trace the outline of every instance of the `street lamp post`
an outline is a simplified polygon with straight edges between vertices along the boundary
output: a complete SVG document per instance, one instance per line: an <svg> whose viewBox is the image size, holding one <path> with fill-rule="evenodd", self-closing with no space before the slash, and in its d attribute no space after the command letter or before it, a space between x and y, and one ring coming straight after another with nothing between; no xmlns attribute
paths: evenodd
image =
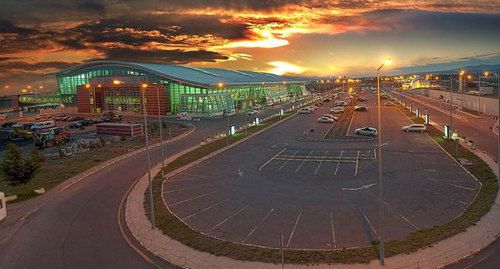
<svg viewBox="0 0 500 269"><path fill-rule="evenodd" d="M152 229L154 229L156 225L155 224L154 210L153 199L152 180L151 173L151 166L150 149L149 145L148 128L147 111L145 95L145 91L147 87L147 83L145 88L143 83L142 88L142 92L143 112L145 129L146 150L147 154L148 174L149 192L150 214Z"/></svg>
<svg viewBox="0 0 500 269"><path fill-rule="evenodd" d="M163 144L163 125L161 112L159 88L158 86L156 91L157 95L157 107L158 111L159 129L160 140L161 156L161 165L162 169L161 170L162 178L166 177L165 176L164 174L165 160L165 156Z"/></svg>
<svg viewBox="0 0 500 269"><path fill-rule="evenodd" d="M380 81L380 71L385 65L389 65L391 62L391 58L386 58L379 68L378 68L376 73L377 77L377 97L378 133L378 171L379 195L380 217L379 215L380 221L380 245L379 249L380 259L381 264L384 265L385 261L384 260L384 239L383 216L384 212L383 207L384 207L383 192L383 173L382 150L382 140L381 117L381 104Z"/></svg>

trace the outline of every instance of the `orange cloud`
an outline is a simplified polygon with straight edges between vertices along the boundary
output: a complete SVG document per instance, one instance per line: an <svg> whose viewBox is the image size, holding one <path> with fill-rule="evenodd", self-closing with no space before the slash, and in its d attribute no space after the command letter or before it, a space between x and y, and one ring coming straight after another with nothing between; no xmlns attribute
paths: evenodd
<svg viewBox="0 0 500 269"><path fill-rule="evenodd" d="M272 66L272 68L268 70L268 72L279 75L292 74L299 74L304 73L307 69L307 68L296 65L283 61L273 61L267 63Z"/></svg>

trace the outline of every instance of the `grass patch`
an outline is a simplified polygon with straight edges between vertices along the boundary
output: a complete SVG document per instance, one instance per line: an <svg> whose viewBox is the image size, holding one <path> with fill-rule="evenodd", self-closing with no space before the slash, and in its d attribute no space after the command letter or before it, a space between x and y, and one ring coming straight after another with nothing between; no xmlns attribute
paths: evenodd
<svg viewBox="0 0 500 269"><path fill-rule="evenodd" d="M126 153L145 147L145 142L144 137L129 141L121 141L110 145L94 148L76 155L62 158L48 158L33 179L28 184L14 186L9 185L3 174L0 172L0 190L6 194L6 196L14 195L18 196L17 200L11 202L20 202L34 197L38 195L33 190L43 188L47 190L70 178L83 172L99 164ZM179 128L172 128L171 136L174 137L186 131L186 128L183 127ZM152 136L151 143L159 142L159 136ZM164 137L168 137L167 133Z"/></svg>
<svg viewBox="0 0 500 269"><path fill-rule="evenodd" d="M462 106L462 110L466 113L476 116L481 116L484 114L480 112L475 110L470 109L463 107Z"/></svg>
<svg viewBox="0 0 500 269"><path fill-rule="evenodd" d="M473 203L458 217L445 224L419 230L411 234L405 240L395 240L387 242L385 246L385 255L389 257L403 253L409 253L430 245L461 232L475 223L488 212L494 201L497 191L497 181L495 176L486 164L477 156L460 146L458 152L453 158L466 158L474 164L468 170L477 177L483 185ZM177 218L168 209L161 198L162 186L164 181L159 174L153 179L153 196L155 208L156 226L171 238L197 250L219 256L224 256L238 260L277 263L281 263L281 254L279 249L243 245L217 239L200 233L192 229ZM379 250L378 241L373 241L370 246L357 248L330 250L284 250L285 262L297 264L337 263L368 263L372 260L378 258ZM169 163L164 169L165 175L226 146L228 142L223 138L197 148L181 156ZM454 154L456 146L453 141L442 139L443 134L431 125L427 133L447 151ZM277 117L259 126L250 127L247 131L249 135L261 130L278 121ZM243 132L229 138L229 143L233 143L248 136ZM417 117L409 111L401 109L416 123L423 123L423 119ZM146 190L144 206L148 215L148 196ZM291 115L287 114L283 118Z"/></svg>

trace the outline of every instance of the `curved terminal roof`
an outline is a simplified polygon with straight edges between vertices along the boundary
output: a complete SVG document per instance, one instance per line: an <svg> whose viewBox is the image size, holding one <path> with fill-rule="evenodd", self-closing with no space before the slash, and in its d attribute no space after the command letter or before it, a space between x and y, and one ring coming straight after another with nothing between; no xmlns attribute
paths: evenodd
<svg viewBox="0 0 500 269"><path fill-rule="evenodd" d="M85 71L100 67L126 67L136 69L146 73L150 73L166 79L202 86L216 86L220 83L227 85L236 85L270 83L297 82L304 82L285 77L269 73L246 71L241 71L213 68L198 68L186 66L162 64L139 63L115 61L97 61L80 64L61 71L56 73L57 76L71 76Z"/></svg>

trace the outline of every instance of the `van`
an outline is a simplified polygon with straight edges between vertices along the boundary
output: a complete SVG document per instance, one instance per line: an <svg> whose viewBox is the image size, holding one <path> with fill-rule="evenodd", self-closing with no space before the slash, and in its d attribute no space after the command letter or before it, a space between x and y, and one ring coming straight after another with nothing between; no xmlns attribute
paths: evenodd
<svg viewBox="0 0 500 269"><path fill-rule="evenodd" d="M33 131L43 129L55 127L55 121L51 120L53 121L50 121L38 122L32 125L30 129Z"/></svg>

